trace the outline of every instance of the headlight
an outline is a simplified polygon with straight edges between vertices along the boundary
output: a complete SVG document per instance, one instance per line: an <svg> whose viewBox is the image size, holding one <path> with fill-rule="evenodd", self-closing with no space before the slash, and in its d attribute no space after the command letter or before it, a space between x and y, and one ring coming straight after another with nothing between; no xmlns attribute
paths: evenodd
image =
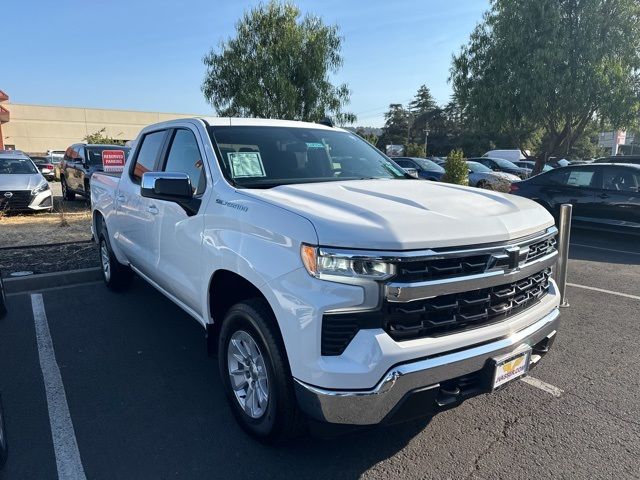
<svg viewBox="0 0 640 480"><path fill-rule="evenodd" d="M301 257L304 265L309 274L317 278L323 278L335 276L358 278L364 278L374 280L383 280L391 277L394 273L394 266L377 258L359 255L356 253L332 253L322 252L318 247L304 244L301 247Z"/></svg>
<svg viewBox="0 0 640 480"><path fill-rule="evenodd" d="M36 195L42 192L50 189L49 184L45 182L36 187L33 191L32 189L32 195Z"/></svg>

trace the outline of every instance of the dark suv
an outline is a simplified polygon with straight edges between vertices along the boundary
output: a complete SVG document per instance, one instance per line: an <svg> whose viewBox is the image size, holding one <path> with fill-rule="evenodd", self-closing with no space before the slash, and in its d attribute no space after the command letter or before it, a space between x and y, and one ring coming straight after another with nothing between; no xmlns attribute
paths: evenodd
<svg viewBox="0 0 640 480"><path fill-rule="evenodd" d="M130 149L127 147L116 145L80 144L75 144L67 148L60 166L60 178L63 198L66 200L74 200L76 194L81 195L88 199L90 195L90 178L93 173L97 171L103 171L102 152L108 150L116 150L123 151L127 155Z"/></svg>

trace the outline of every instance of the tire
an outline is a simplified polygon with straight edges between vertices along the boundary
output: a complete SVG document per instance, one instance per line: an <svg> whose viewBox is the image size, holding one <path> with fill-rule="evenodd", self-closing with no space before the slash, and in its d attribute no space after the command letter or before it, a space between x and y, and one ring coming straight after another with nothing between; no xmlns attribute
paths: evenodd
<svg viewBox="0 0 640 480"><path fill-rule="evenodd" d="M283 343L272 312L263 299L252 299L237 304L230 308L223 321L219 337L218 359L220 375L228 402L237 421L246 432L261 442L267 444L278 444L294 438L302 433L305 426L304 418L298 407L288 361ZM248 392L253 384L253 396ZM247 398L252 398L256 402L247 402ZM255 348L250 347L251 340ZM263 400L260 404L261 392Z"/></svg>
<svg viewBox="0 0 640 480"><path fill-rule="evenodd" d="M62 196L64 200L71 201L75 200L75 193L69 190L67 184L67 183L64 177L60 177L61 184Z"/></svg>
<svg viewBox="0 0 640 480"><path fill-rule="evenodd" d="M6 295L4 289L2 278L0 276L0 318L2 318L7 315L6 300Z"/></svg>
<svg viewBox="0 0 640 480"><path fill-rule="evenodd" d="M481 180L477 182L476 187L479 188L485 189L487 188L487 184L486 181L482 180Z"/></svg>
<svg viewBox="0 0 640 480"><path fill-rule="evenodd" d="M98 248L102 270L102 274L105 284L110 290L119 292L127 289L131 282L133 275L132 271L129 267L119 263L112 250L108 238L107 230L103 227L99 237Z"/></svg>
<svg viewBox="0 0 640 480"><path fill-rule="evenodd" d="M0 469L2 469L6 462L8 455L8 446L7 442L5 425L4 420L4 415L1 396L0 399Z"/></svg>

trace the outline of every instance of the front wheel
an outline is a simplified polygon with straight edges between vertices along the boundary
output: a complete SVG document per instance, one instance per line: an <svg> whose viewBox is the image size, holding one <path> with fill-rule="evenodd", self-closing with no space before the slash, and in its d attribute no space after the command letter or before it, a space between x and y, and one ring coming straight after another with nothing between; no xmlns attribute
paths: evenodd
<svg viewBox="0 0 640 480"><path fill-rule="evenodd" d="M126 289L130 284L133 274L129 267L119 263L112 250L107 237L106 230L100 234L99 243L99 252L103 278L105 283L108 288L114 291L121 291Z"/></svg>
<svg viewBox="0 0 640 480"><path fill-rule="evenodd" d="M280 443L299 435L305 425L296 400L292 378L282 339L276 325L273 314L264 300L252 299L235 305L226 314L220 331L218 357L220 375L229 404L237 421L244 430L262 442L269 444Z"/></svg>
<svg viewBox="0 0 640 480"><path fill-rule="evenodd" d="M71 201L75 199L75 193L69 190L65 177L61 177L61 184L62 196L64 200Z"/></svg>

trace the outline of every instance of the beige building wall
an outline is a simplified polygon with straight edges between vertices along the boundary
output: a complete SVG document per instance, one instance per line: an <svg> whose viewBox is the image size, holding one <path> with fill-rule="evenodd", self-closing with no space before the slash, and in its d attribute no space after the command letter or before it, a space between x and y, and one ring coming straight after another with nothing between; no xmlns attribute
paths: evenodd
<svg viewBox="0 0 640 480"><path fill-rule="evenodd" d="M10 121L1 126L5 145L15 145L16 149L31 153L43 153L49 150L64 150L73 143L82 142L85 136L105 128L107 135L117 139L128 140L134 139L142 128L150 124L172 119L204 116L197 114L188 114L99 109L32 105L12 103L3 104L10 112Z"/></svg>

